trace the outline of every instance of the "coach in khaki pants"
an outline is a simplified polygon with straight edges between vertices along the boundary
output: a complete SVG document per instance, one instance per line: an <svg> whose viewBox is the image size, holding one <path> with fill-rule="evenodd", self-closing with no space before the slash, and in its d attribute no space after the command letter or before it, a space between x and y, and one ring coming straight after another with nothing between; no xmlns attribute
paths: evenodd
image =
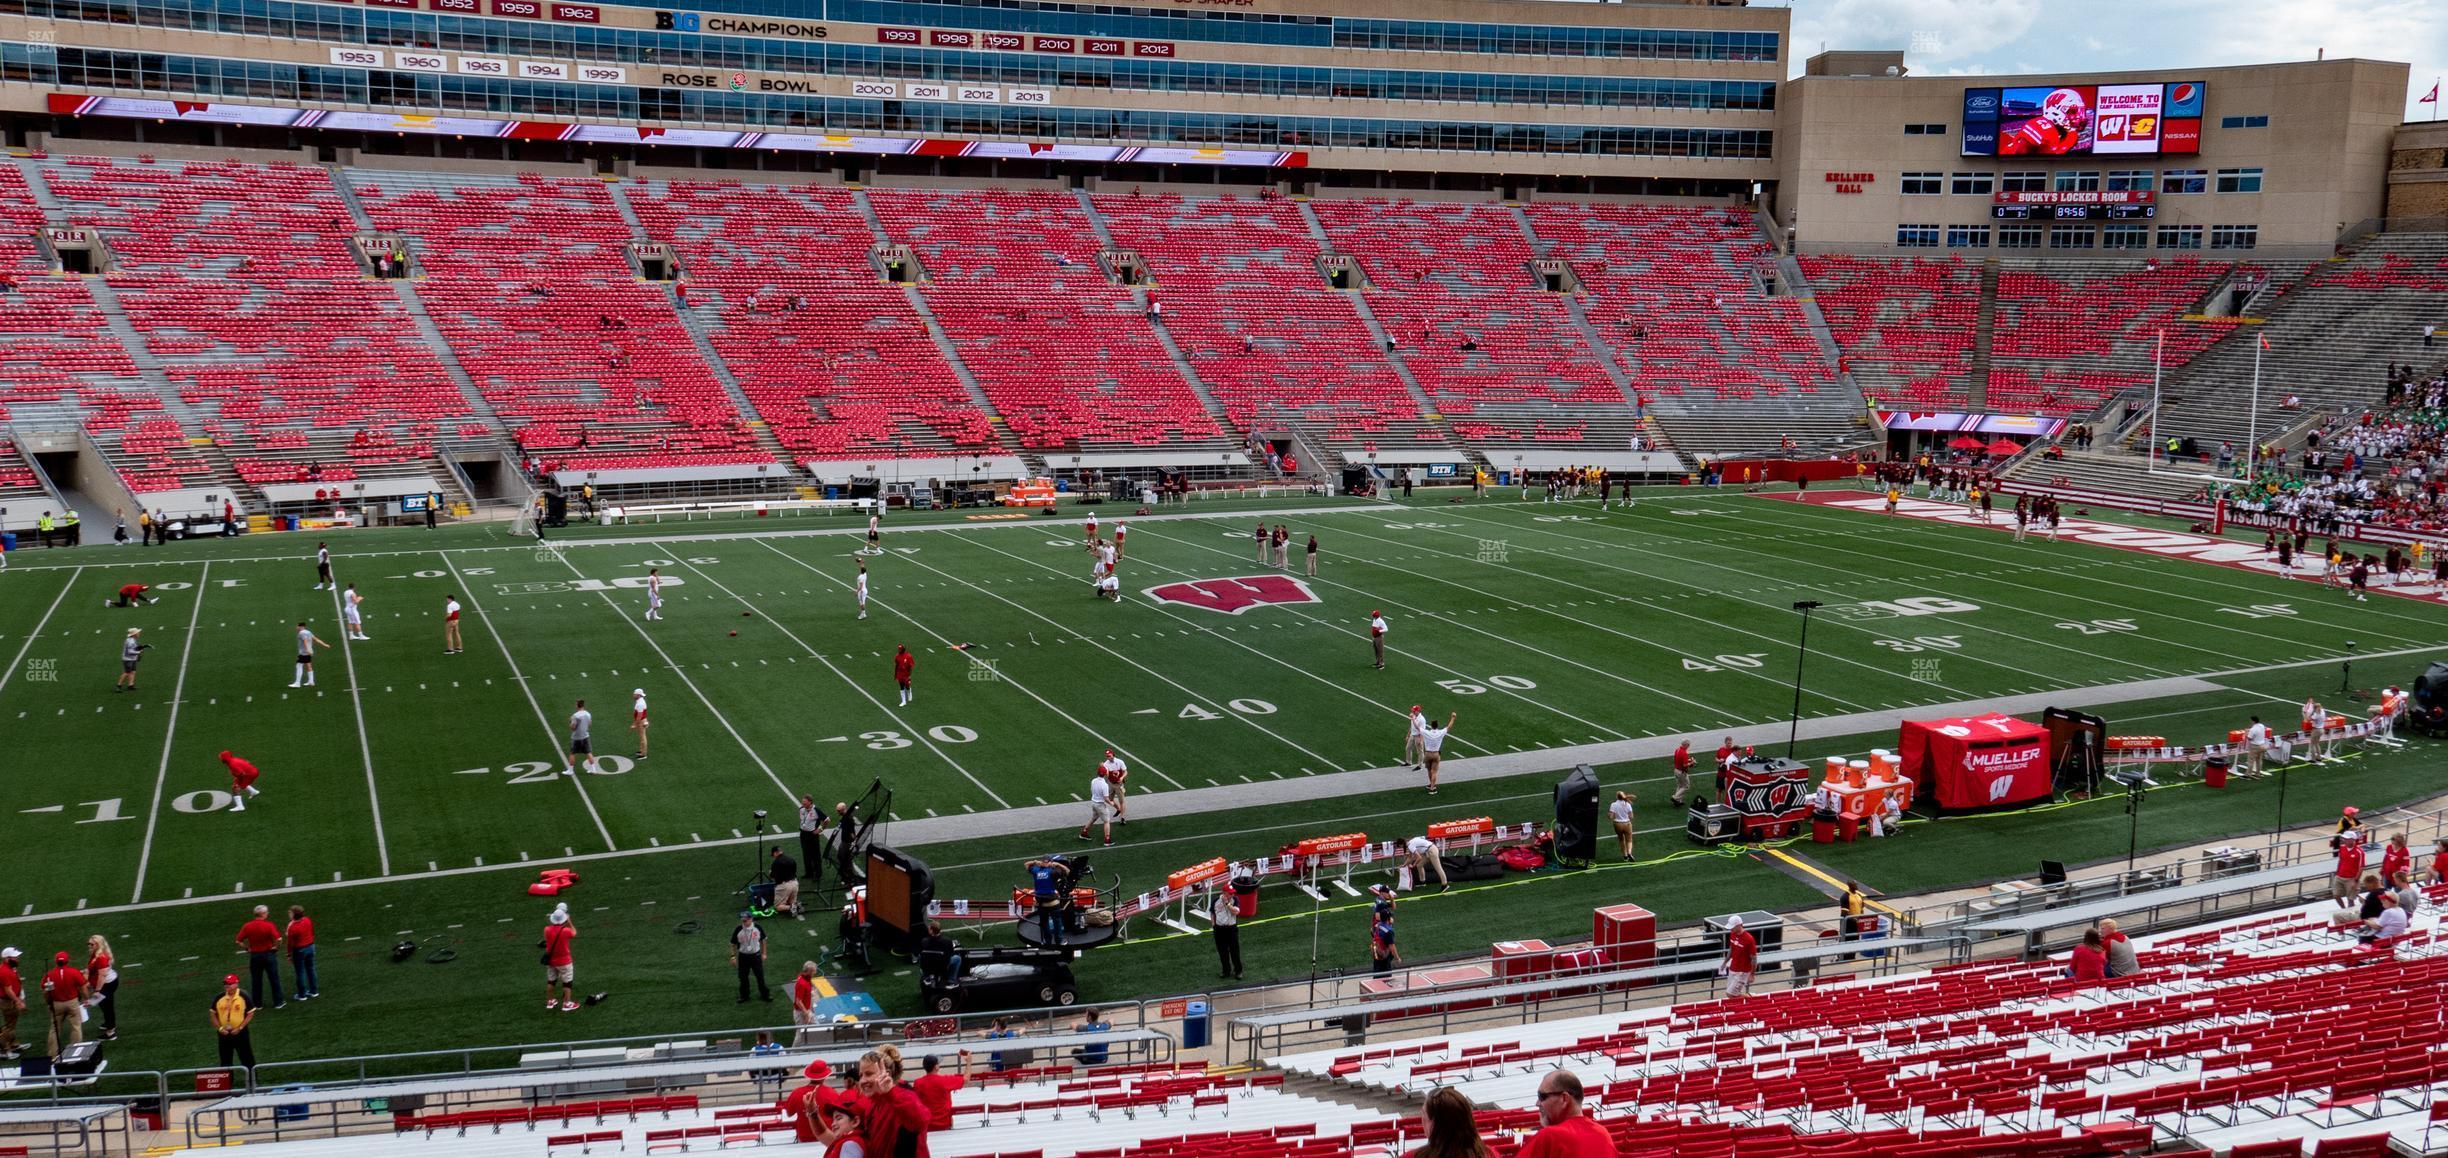
<svg viewBox="0 0 2448 1158"><path fill-rule="evenodd" d="M71 964L69 954L63 951L56 954L55 967L45 975L43 987L50 1011L49 1055L57 1059L62 1049L81 1043L82 1001L85 989L85 976Z"/></svg>

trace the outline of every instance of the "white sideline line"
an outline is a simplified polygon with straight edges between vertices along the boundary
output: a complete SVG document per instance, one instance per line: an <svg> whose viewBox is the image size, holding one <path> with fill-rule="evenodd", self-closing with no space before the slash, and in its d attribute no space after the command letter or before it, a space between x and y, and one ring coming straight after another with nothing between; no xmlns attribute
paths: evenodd
<svg viewBox="0 0 2448 1158"><path fill-rule="evenodd" d="M333 605L340 618L344 671L359 735L361 753L369 796L369 802L377 848L379 875L389 875L391 870L376 777L365 720L361 690L355 671L349 630L343 605L340 585L335 582L330 585Z"/></svg>
<svg viewBox="0 0 2448 1158"><path fill-rule="evenodd" d="M193 651L202 602L209 587L210 562L206 562L199 574L186 637L177 671L162 751L131 896L131 905L141 901L152 846L158 823L160 809L174 749L175 731L181 706L184 701L183 689L189 662Z"/></svg>
<svg viewBox="0 0 2448 1158"><path fill-rule="evenodd" d="M809 656L825 666L888 720L898 720L874 695L772 615L759 615L760 620L780 631ZM1009 803L940 747L922 730L913 728L914 738L1000 806L1010 807ZM751 610L760 610L757 606L705 572L700 566L683 561L683 566Z"/></svg>
<svg viewBox="0 0 2448 1158"><path fill-rule="evenodd" d="M531 681L524 678L502 635L492 624L473 593L473 589L448 555L444 553L443 560L467 605L483 623L487 634L493 637L511 671L513 679L527 699L550 743L558 750L561 743L561 735L544 711L535 695ZM583 777L569 777L573 782L607 849L616 853L620 849L587 792Z"/></svg>
<svg viewBox="0 0 2448 1158"><path fill-rule="evenodd" d="M18 652L6 670L0 672L0 693L4 691L17 670L22 667L34 642L57 609L64 601L65 596L85 568L81 565L72 571L67 581L25 639Z"/></svg>
<svg viewBox="0 0 2448 1158"><path fill-rule="evenodd" d="M973 813L897 823L897 841L905 846L937 845L1041 831L1057 836L1076 827L1076 804L1067 802L1042 808L1023 807L996 814ZM1170 814L1192 814L1236 806L1215 803L1226 796L1241 800L1255 790L1274 789L1258 806L1282 802L1287 786L1302 799L1330 799L1368 791L1356 783L1366 778L1405 770L1391 767L1212 789L1191 789L1147 798L1151 816L1157 800L1167 801ZM2060 706L2090 707L2159 697L2181 681L2151 680L2134 684L2065 689L2058 693ZM430 872L340 880L315 886L312 892L405 883L519 869L517 862L486 866L464 866ZM14 918L0 917L0 927L52 920L75 913L91 916L219 903L225 898L215 895L88 909L25 914ZM565 854L556 863L583 863L750 844L772 836L752 834L744 837L605 853ZM1498 760L1527 764L1543 756L1551 758L1533 772L1563 770L1581 762L1623 762L1592 757L1587 749L1536 751L1490 758L1476 766L1486 768ZM1858 716L1812 718L1804 721L1803 734L1856 735L1882 730L1857 725ZM1259 828L1220 833L1189 834L1132 843L1155 846L1274 831L1280 828ZM2208 705L2126 718L2125 723L2139 723L2171 716L2243 709L2250 703ZM1884 715L1891 720L1910 714L1963 714L1976 704L1931 704ZM1369 812L1374 819L1420 812L1449 813L1450 805L1424 805L1415 809ZM1768 741L1782 739L1784 722L1750 726ZM1515 773L1479 771L1467 776L1447 776L1449 782L1498 778ZM1672 776L1663 775L1626 781L1631 786L1667 783ZM1551 793L1544 791L1484 800L1548 799ZM1677 826L1637 830L1642 833L1682 830ZM1041 828L1032 823L1039 814L1054 822ZM1458 760L1444 765L1450 773L1466 762ZM2241 674L2272 669L2265 667L2218 674ZM1399 788L1416 788L1416 780L1403 779ZM979 867L968 863L937 870ZM1660 743L1654 750L1661 757L1668 750ZM981 824L994 826L994 831L978 831ZM2311 666L2301 662L2271 667ZM2208 685L2209 691L2233 690Z"/></svg>
<svg viewBox="0 0 2448 1158"><path fill-rule="evenodd" d="M638 622L630 616L609 591L597 591L598 596L637 633L662 660L666 668L683 683L785 797L795 809L798 794L792 791L685 672ZM582 579L586 576L558 550L552 550L551 554L577 577Z"/></svg>

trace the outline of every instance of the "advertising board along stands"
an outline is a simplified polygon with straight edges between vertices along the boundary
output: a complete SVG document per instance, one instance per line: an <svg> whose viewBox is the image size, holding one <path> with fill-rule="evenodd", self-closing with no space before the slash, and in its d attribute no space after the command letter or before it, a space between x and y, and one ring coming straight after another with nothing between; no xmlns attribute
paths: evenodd
<svg viewBox="0 0 2448 1158"><path fill-rule="evenodd" d="M1902 722L1899 749L1905 776L1933 796L1938 807L1949 810L1994 807L2048 798L2053 792L2048 733L2042 726L1998 713L1981 716Z"/></svg>

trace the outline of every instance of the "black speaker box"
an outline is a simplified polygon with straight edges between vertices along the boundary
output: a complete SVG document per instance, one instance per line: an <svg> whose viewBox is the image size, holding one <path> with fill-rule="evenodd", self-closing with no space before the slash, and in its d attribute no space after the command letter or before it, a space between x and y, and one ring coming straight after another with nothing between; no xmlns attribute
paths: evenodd
<svg viewBox="0 0 2448 1158"><path fill-rule="evenodd" d="M1555 787L1555 847L1559 859L1587 862L1596 856L1600 790L1597 773L1585 763L1577 767Z"/></svg>

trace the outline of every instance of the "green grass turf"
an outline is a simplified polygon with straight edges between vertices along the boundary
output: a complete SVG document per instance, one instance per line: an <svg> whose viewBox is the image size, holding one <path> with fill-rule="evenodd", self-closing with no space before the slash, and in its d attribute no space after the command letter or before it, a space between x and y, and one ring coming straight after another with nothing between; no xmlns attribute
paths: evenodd
<svg viewBox="0 0 2448 1158"><path fill-rule="evenodd" d="M1198 508L1212 517L1134 525L1121 607L1089 600L1076 521L896 520L874 572L871 619L853 619L848 537L735 537L743 530L824 528L824 521L666 525L666 540L632 545L595 531L549 553L474 528L355 533L335 540L341 578L366 592L370 641L341 649L335 599L311 588L311 538L275 535L193 546L21 552L0 582L0 744L44 756L45 772L0 780L0 846L39 850L0 909L0 937L42 954L100 930L130 967L119 1065L174 1066L210 1061L185 1012L232 961L227 939L252 902L312 905L328 940L325 1002L285 1010L264 1036L267 1055L302 1057L601 1033L684 1032L735 1022L716 943L752 854L729 841L758 806L786 818L791 793L841 799L884 777L905 820L1075 799L1105 746L1131 757L1135 792L1284 780L1285 794L1269 807L1138 822L1101 862L1105 879L1152 885L1170 868L1357 826L1390 838L1426 820L1483 813L1540 820L1548 774L1386 796L1307 799L1301 777L1393 763L1410 703L1463 713L1451 743L1460 757L1671 734L1783 719L1791 704L1792 600L1816 598L1804 714L1815 716L2334 658L2351 637L2364 654L2441 645L2448 615L2404 600L2343 605L2298 583L2079 544L2012 544L2004 535L1719 494L1660 492L1630 513L1500 502L1393 507L1282 499ZM1594 904L1636 899L1670 919L1811 901L1800 883L1730 854L1663 859L1682 842L1652 833L1640 865L1418 900L1405 909L1407 952L1421 959L1471 951L1498 937L1575 934ZM2040 857L2094 861L2123 854L2126 820L2109 802L2038 815L1935 822L1896 842L1812 851L1890 894L2027 873ZM581 893L585 979L619 996L582 1017L532 1020L532 938L544 906L518 893L526 871L423 875L618 851L632 856L590 862ZM1315 603L1226 615L1150 604L1142 592L1166 581L1255 574L1250 511L1301 508L1327 513L1270 517L1325 544ZM2221 679L2229 691L2107 708L2112 727L2196 742L2335 686L2336 667L2321 663ZM1196 989L1210 979L1205 942L1154 936L1091 955L1081 970L1089 1000ZM2258 782L2228 790L2172 789L2145 812L2145 846L2249 832L2270 822L2275 789ZM2418 747L2294 779L2289 811L2408 799L2439 788ZM598 752L626 754L626 691L644 685L654 699L654 758L574 780L556 777L562 718L581 695L597 712ZM1002 896L1021 856L1072 841L1059 831L928 846L948 896ZM1306 911L1248 934L1252 978L1308 975ZM219 811L224 746L264 766L263 795L244 815ZM329 642L318 694L288 690L291 633L303 617ZM153 641L139 694L112 694L117 638L135 624ZM404 930L459 943L458 962L394 967L379 960ZM1324 915L1328 969L1361 965L1360 918L1341 905ZM897 643L920 653L918 706L894 709L888 658ZM439 605L452 590L469 600L465 655L440 655ZM666 622L646 625L635 581L656 560L671 580ZM1369 670L1363 620L1372 607L1393 619L1388 671ZM170 588L154 608L103 608L104 596L131 577ZM431 1017L435 986L500 1020ZM1667 823L1656 767L1603 771L1647 780L1648 824ZM2421 663L2366 659L2358 684L2406 678ZM1806 744L1805 756L1886 746L1887 735ZM710 925L692 940L669 933L684 916ZM904 981L879 994L905 1008Z"/></svg>

